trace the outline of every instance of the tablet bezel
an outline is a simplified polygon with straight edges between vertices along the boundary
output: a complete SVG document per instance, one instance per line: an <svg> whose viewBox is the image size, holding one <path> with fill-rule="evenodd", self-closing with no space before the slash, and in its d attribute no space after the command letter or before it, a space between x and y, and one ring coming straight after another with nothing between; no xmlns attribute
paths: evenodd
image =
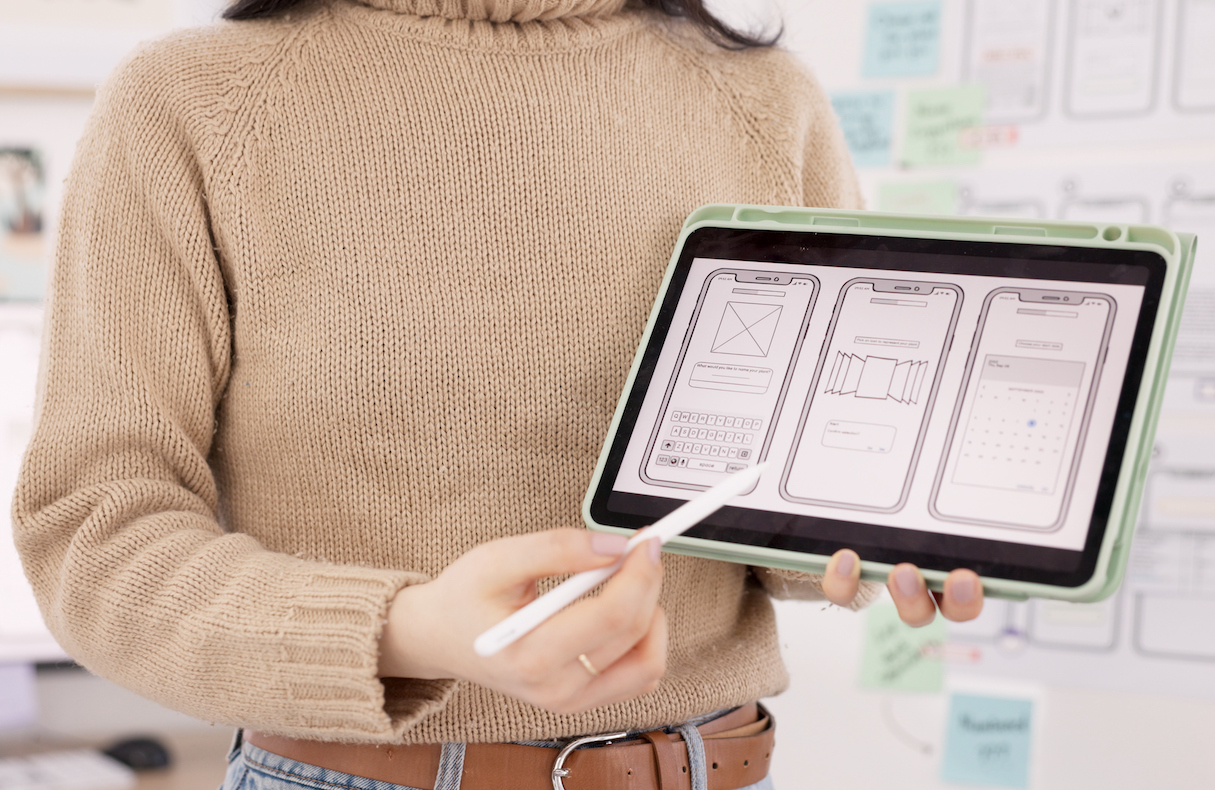
<svg viewBox="0 0 1215 790"><path fill-rule="evenodd" d="M614 484L694 259L845 267L948 276L954 274L1092 283L1129 283L1145 287L1085 544L1080 552L871 524L734 507L726 507L688 532L687 536L721 544L781 550L809 557L825 557L844 547L853 548L869 563L913 562L922 568L944 572L966 566L989 578L1068 588L1080 587L1093 578L1107 530L1169 265L1160 254L1147 250L1033 242L923 238L833 231L703 227L689 233L680 249L605 455L603 468L587 506L596 525L636 530L677 507L685 500L611 491Z"/></svg>

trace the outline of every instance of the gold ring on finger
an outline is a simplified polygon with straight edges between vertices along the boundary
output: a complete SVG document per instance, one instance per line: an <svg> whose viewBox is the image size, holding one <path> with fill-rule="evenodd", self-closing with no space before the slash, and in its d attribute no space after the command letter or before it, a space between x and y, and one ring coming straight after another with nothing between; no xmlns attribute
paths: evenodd
<svg viewBox="0 0 1215 790"><path fill-rule="evenodd" d="M592 677L597 677L601 674L591 662L585 653L578 655L578 660Z"/></svg>

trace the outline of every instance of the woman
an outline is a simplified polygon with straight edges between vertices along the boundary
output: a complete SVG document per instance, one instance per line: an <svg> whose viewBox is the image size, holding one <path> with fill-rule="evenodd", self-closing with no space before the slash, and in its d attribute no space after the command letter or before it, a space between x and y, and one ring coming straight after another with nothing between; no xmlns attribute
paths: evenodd
<svg viewBox="0 0 1215 790"><path fill-rule="evenodd" d="M64 647L90 670L196 717L246 728L227 783L303 782L371 787L362 777L412 787L548 787L557 746L581 734L645 731L626 745L578 751L565 764L571 789L608 781L637 786L747 787L766 775L772 729L753 702L785 686L768 596L819 597L856 607L873 598L852 551L838 553L822 578L637 550L598 597L580 602L491 660L472 655L471 637L527 601L539 579L608 564L623 550L620 539L553 526L578 523L578 506L682 217L706 201L857 207L861 197L825 97L788 54L721 27L694 1L624 9L624 0L273 0L234 6L235 22L181 33L138 51L103 88L68 181L53 284L41 410L14 505L18 542L48 623ZM894 570L890 587L905 621L922 625L936 609L915 567ZM983 597L974 573L954 571L941 606L955 620L977 615Z"/></svg>

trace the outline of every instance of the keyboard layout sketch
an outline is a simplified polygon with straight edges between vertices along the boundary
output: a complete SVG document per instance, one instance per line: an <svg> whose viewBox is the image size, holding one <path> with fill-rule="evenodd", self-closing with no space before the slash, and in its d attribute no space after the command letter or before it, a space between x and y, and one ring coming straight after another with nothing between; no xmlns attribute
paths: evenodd
<svg viewBox="0 0 1215 790"><path fill-rule="evenodd" d="M759 357L767 357L769 352L782 310L780 305L732 301L726 303L711 349L712 353Z"/></svg>
<svg viewBox="0 0 1215 790"><path fill-rule="evenodd" d="M828 375L824 393L844 396L849 395L864 399L889 400L908 405L918 405L928 361L900 361L895 359L872 356L860 356L838 351Z"/></svg>

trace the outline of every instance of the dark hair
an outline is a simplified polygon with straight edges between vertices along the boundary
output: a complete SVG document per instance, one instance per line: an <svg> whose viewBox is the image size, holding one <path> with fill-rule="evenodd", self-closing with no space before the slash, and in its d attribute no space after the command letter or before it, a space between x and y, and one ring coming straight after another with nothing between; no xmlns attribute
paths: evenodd
<svg viewBox="0 0 1215 790"><path fill-rule="evenodd" d="M758 33L753 34L738 30L722 22L706 9L703 0L638 0L641 4L658 10L670 16L687 18L711 40L726 49L739 49L773 46L781 36L780 30L768 37ZM301 4L307 0L234 0L222 14L223 18L231 20L247 20L271 17L287 11Z"/></svg>

